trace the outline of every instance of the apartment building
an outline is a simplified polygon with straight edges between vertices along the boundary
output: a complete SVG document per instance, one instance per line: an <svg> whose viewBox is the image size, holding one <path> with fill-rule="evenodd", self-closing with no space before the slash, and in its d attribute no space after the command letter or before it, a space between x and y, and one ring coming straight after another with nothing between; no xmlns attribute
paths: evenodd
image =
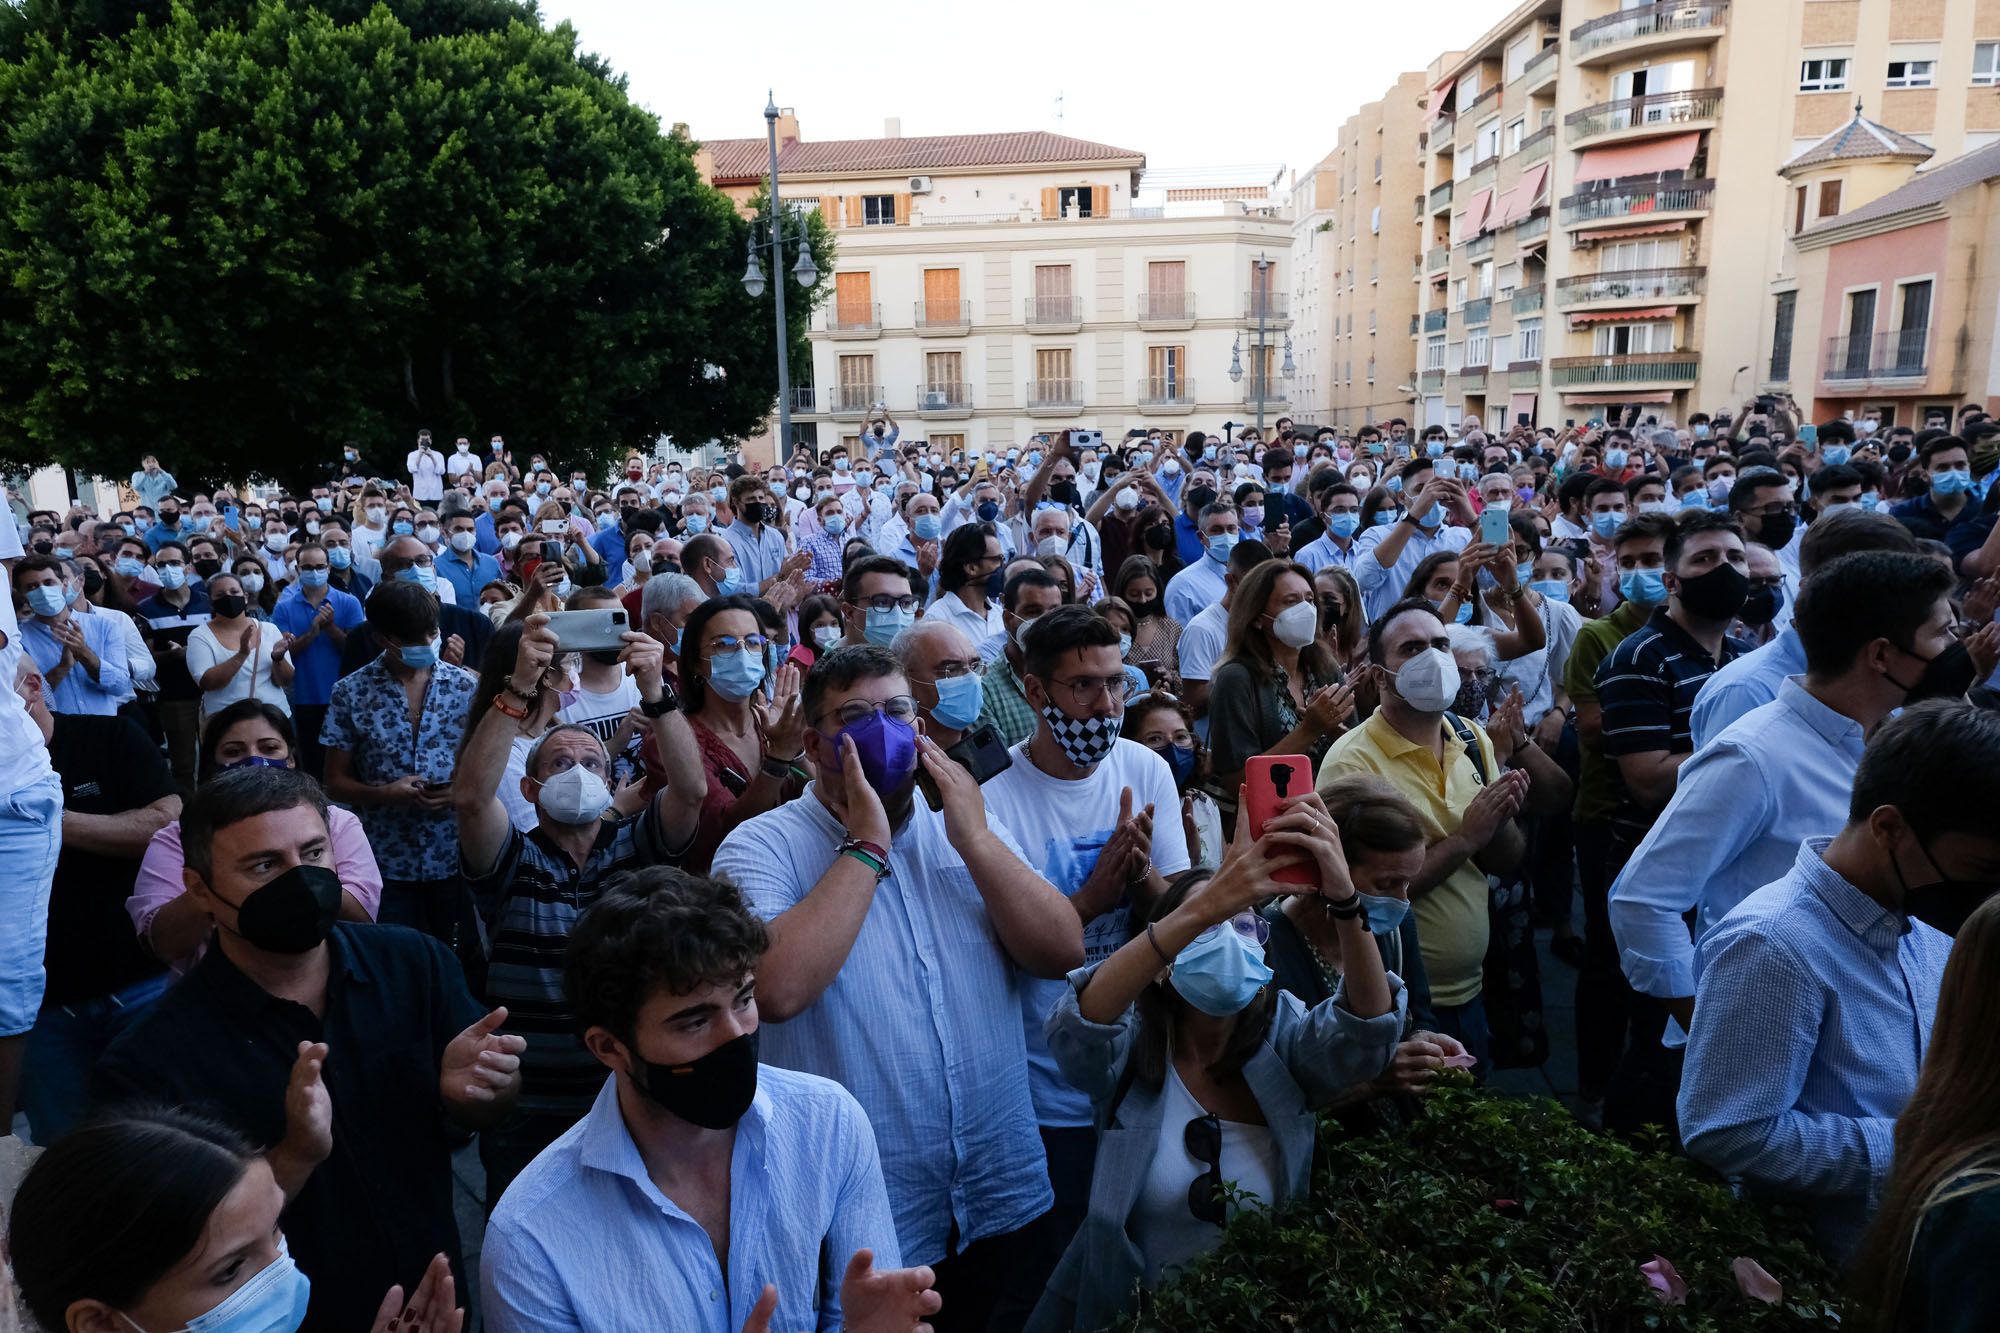
<svg viewBox="0 0 2000 1333"><path fill-rule="evenodd" d="M812 317L812 366L793 366L793 436L822 448L856 442L865 419L879 403L899 420L906 438L926 438L950 448L997 449L1067 425L1095 428L1114 439L1132 427L1205 428L1285 414L1291 227L1284 202L1232 187L1181 191L1204 197L1138 202L1145 157L1138 152L1046 132L904 137L893 120L881 139L815 142L803 138L789 110L780 119L780 194L796 207L815 208L834 227L839 251L831 296ZM741 203L761 188L769 164L762 138L708 141L699 161L709 180Z"/></svg>
<svg viewBox="0 0 2000 1333"><path fill-rule="evenodd" d="M1340 128L1334 150L1303 176L1295 198L1293 233L1294 287L1299 373L1292 388L1299 419L1351 426L1406 413L1415 372L1415 348L1404 329L1417 315L1416 293L1403 268L1416 247L1423 214L1423 180L1415 148L1424 126L1422 99L1428 87L1423 72L1404 73L1382 99L1366 104Z"/></svg>

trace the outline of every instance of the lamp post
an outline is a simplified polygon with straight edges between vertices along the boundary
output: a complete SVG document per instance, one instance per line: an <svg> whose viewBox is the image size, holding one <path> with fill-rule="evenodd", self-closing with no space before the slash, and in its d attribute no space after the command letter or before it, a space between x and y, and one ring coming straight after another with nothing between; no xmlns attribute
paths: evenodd
<svg viewBox="0 0 2000 1333"><path fill-rule="evenodd" d="M1275 262L1269 259L1261 252L1254 263L1259 277L1252 296L1257 307L1256 365L1252 388L1257 398L1257 430L1262 436L1268 392L1267 328L1269 309L1269 290L1266 275ZM1229 376L1232 382L1241 382L1243 375L1241 356L1241 335L1239 331L1233 344ZM1289 379L1295 372L1290 336L1286 334L1284 342L1284 358L1280 369L1282 377Z"/></svg>
<svg viewBox="0 0 2000 1333"><path fill-rule="evenodd" d="M787 238L779 195L777 126L779 112L772 94L767 93L766 119L769 156L768 222L770 259L774 275L784 272L783 245ZM782 463L792 449L788 342L783 277L779 277L773 289L779 387L780 442L774 450L774 458ZM821 277L810 253L810 233L802 218L792 230L800 254L791 274L802 287L811 289ZM747 266L741 283L752 298L761 297L767 285L759 260L758 221L751 221Z"/></svg>

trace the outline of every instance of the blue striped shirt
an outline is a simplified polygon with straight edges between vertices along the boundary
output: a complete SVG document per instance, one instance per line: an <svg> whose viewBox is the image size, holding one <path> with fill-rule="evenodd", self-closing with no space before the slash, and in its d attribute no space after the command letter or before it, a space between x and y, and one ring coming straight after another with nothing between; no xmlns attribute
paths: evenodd
<svg viewBox="0 0 2000 1333"><path fill-rule="evenodd" d="M1761 1191L1808 1206L1818 1240L1836 1262L1844 1262L1863 1234L1892 1164L1894 1121L1914 1090L1931 1031L1951 938L1882 906L1827 866L1822 855L1830 837L1805 841L1790 872L1739 903L1699 944L1700 982L1677 1109L1689 1155Z"/></svg>
<svg viewBox="0 0 2000 1333"><path fill-rule="evenodd" d="M1711 657L1704 646L1673 620L1666 605L1655 609L1645 624L1617 645L1597 670L1594 682L1602 714L1601 750L1606 759L1663 751L1680 755L1693 751L1691 720L1694 701L1703 683L1721 666L1739 654L1737 641L1724 637L1719 657ZM1657 814L1642 807L1624 782L1614 761L1610 770L1618 805L1612 818L1635 843Z"/></svg>

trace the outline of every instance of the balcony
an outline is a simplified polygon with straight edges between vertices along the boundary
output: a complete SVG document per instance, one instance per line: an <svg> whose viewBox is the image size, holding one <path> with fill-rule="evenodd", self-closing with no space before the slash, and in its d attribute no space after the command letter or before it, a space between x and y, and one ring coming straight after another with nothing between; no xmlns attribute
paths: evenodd
<svg viewBox="0 0 2000 1333"><path fill-rule="evenodd" d="M1287 293L1274 290L1253 290L1246 293L1244 299L1245 322L1287 323L1289 319Z"/></svg>
<svg viewBox="0 0 2000 1333"><path fill-rule="evenodd" d="M1677 304L1695 301L1700 298L1705 280L1705 266L1611 271L1560 278L1557 283L1556 304L1561 309L1656 305L1662 302Z"/></svg>
<svg viewBox="0 0 2000 1333"><path fill-rule="evenodd" d="M1537 212L1514 225L1514 235L1517 247L1526 247L1546 237L1550 227L1549 215L1545 206Z"/></svg>
<svg viewBox="0 0 2000 1333"><path fill-rule="evenodd" d="M1467 260L1476 260L1492 253L1495 242L1495 233L1485 232L1469 240L1465 247Z"/></svg>
<svg viewBox="0 0 2000 1333"><path fill-rule="evenodd" d="M1552 122L1524 138L1516 152L1522 167L1549 156L1555 144L1556 125Z"/></svg>
<svg viewBox="0 0 2000 1333"><path fill-rule="evenodd" d="M1544 307L1546 289L1542 284L1518 289L1511 298L1511 309L1514 316L1539 313Z"/></svg>
<svg viewBox="0 0 2000 1333"><path fill-rule="evenodd" d="M1447 210L1453 201L1454 189L1453 181L1446 181L1431 189L1427 198L1428 212L1435 213Z"/></svg>
<svg viewBox="0 0 2000 1333"><path fill-rule="evenodd" d="M1449 266L1449 245L1436 245L1429 250L1425 258L1424 271L1428 274L1441 274Z"/></svg>
<svg viewBox="0 0 2000 1333"><path fill-rule="evenodd" d="M1477 190L1492 184L1497 175L1497 168L1500 158L1497 152L1475 162L1466 178L1467 190Z"/></svg>
<svg viewBox="0 0 2000 1333"><path fill-rule="evenodd" d="M1253 377L1245 377L1242 388L1242 405L1248 409L1269 411L1283 409L1289 405L1288 396L1279 385L1258 381Z"/></svg>
<svg viewBox="0 0 2000 1333"><path fill-rule="evenodd" d="M1422 316L1422 330L1427 333L1443 331L1446 327L1448 315L1447 308L1441 307L1425 311Z"/></svg>
<svg viewBox="0 0 2000 1333"><path fill-rule="evenodd" d="M1493 303L1492 298L1476 298L1466 302L1463 308L1464 322L1467 326L1475 326L1490 323Z"/></svg>
<svg viewBox="0 0 2000 1333"><path fill-rule="evenodd" d="M954 419L971 417L973 411L970 385L960 382L934 381L920 384L916 388L917 416L931 419Z"/></svg>
<svg viewBox="0 0 2000 1333"><path fill-rule="evenodd" d="M1468 115L1485 106L1488 102L1498 98L1501 92L1501 83L1496 80L1476 95L1471 102L1463 104L1460 110L1460 115Z"/></svg>
<svg viewBox="0 0 2000 1333"><path fill-rule="evenodd" d="M867 302L836 303L826 307L826 327L829 334L836 339L868 338L878 335L881 329L879 303Z"/></svg>
<svg viewBox="0 0 2000 1333"><path fill-rule="evenodd" d="M842 384L831 390L831 415L837 418L862 418L886 397L881 385Z"/></svg>
<svg viewBox="0 0 2000 1333"><path fill-rule="evenodd" d="M1579 147L1590 143L1623 141L1665 133L1676 133L1713 127L1724 92L1720 87L1666 92L1588 106L1564 117L1569 147Z"/></svg>
<svg viewBox="0 0 2000 1333"><path fill-rule="evenodd" d="M795 414L815 414L817 410L817 390L810 386L795 386L790 391L790 401L791 411Z"/></svg>
<svg viewBox="0 0 2000 1333"><path fill-rule="evenodd" d="M1486 392L1487 384L1487 371L1485 367L1468 367L1462 369L1454 378L1455 389L1458 394L1482 394Z"/></svg>
<svg viewBox="0 0 2000 1333"><path fill-rule="evenodd" d="M1148 377L1138 380L1136 401L1141 410L1154 415L1185 414L1192 412L1196 401L1196 388L1193 380L1176 377L1157 378Z"/></svg>
<svg viewBox="0 0 2000 1333"><path fill-rule="evenodd" d="M915 328L920 335L937 336L962 336L969 332L971 321L971 304L969 300L924 299L915 303Z"/></svg>
<svg viewBox="0 0 2000 1333"><path fill-rule="evenodd" d="M1421 372L1418 378L1418 387L1420 392L1427 393L1438 393L1443 390L1445 375L1443 369L1430 369Z"/></svg>
<svg viewBox="0 0 2000 1333"><path fill-rule="evenodd" d="M1900 381L1919 381L1927 377L1926 351L1927 329L1890 330L1869 335L1829 337L1826 341L1827 353L1822 374L1823 381L1850 387L1869 382Z"/></svg>
<svg viewBox="0 0 2000 1333"><path fill-rule="evenodd" d="M1538 387L1541 380L1542 368L1539 360L1511 362L1507 369L1509 387L1513 389L1525 389Z"/></svg>
<svg viewBox="0 0 2000 1333"><path fill-rule="evenodd" d="M1637 386L1690 386L1698 379L1699 355L1690 351L1553 358L1550 362L1555 387L1562 389L1613 389Z"/></svg>
<svg viewBox="0 0 2000 1333"><path fill-rule="evenodd" d="M1082 324L1081 298L1072 296L1031 296L1024 299L1024 322L1029 329L1039 332L1078 332Z"/></svg>
<svg viewBox="0 0 2000 1333"><path fill-rule="evenodd" d="M1645 182L1624 186L1600 187L1578 192L1561 200L1562 222L1566 229L1698 218L1708 212L1716 183L1711 179L1664 182Z"/></svg>
<svg viewBox="0 0 2000 1333"><path fill-rule="evenodd" d="M1666 0L1641 7L1623 9L1574 27L1570 30L1571 57L1579 66L1591 66L1634 55L1707 44L1719 38L1726 23L1730 0Z"/></svg>
<svg viewBox="0 0 2000 1333"><path fill-rule="evenodd" d="M1149 292L1139 293L1137 321L1142 329L1161 330L1192 328L1196 319L1196 303L1194 293L1185 291L1171 292Z"/></svg>
<svg viewBox="0 0 2000 1333"><path fill-rule="evenodd" d="M1038 379L1027 382L1024 398L1025 409L1029 415L1048 416L1062 416L1072 414L1083 407L1083 387L1080 381L1068 379Z"/></svg>
<svg viewBox="0 0 2000 1333"><path fill-rule="evenodd" d="M1552 84L1558 72L1560 42L1553 42L1525 64L1519 80L1526 94L1531 96Z"/></svg>

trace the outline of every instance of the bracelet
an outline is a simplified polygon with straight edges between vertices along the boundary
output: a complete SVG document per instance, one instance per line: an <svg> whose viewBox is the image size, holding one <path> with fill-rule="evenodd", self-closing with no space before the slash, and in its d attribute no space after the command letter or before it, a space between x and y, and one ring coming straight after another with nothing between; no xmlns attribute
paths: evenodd
<svg viewBox="0 0 2000 1333"><path fill-rule="evenodd" d="M793 774L795 765L803 754L789 760L777 759L767 756L761 761L760 772L765 776L781 780L788 778Z"/></svg>
<svg viewBox="0 0 2000 1333"><path fill-rule="evenodd" d="M505 699L510 690L505 690L495 695L491 702L493 709L503 715L518 722L526 719L529 711L528 707L509 704Z"/></svg>
<svg viewBox="0 0 2000 1333"><path fill-rule="evenodd" d="M857 848L867 853L876 860L886 865L889 853L887 848L873 842L849 836L842 845L842 849Z"/></svg>
<svg viewBox="0 0 2000 1333"><path fill-rule="evenodd" d="M1471 590L1454 584L1449 590L1451 595L1462 603L1470 601L1473 595Z"/></svg>
<svg viewBox="0 0 2000 1333"><path fill-rule="evenodd" d="M679 708L681 700L676 692L663 676L661 683L661 695L658 700L650 702L642 700L639 706L641 715L649 719L656 719Z"/></svg>
<svg viewBox="0 0 2000 1333"><path fill-rule="evenodd" d="M874 845L850 838L840 846L836 856L848 856L860 862L873 871L878 882L887 876L888 872L886 858L875 854L870 850Z"/></svg>
<svg viewBox="0 0 2000 1333"><path fill-rule="evenodd" d="M1365 909L1358 892L1338 901L1323 898L1322 901L1327 915L1337 920L1353 920L1363 916Z"/></svg>
<svg viewBox="0 0 2000 1333"><path fill-rule="evenodd" d="M1146 926L1146 936L1164 965L1172 966L1173 960L1166 955L1157 941L1154 931L1154 923L1148 922Z"/></svg>

